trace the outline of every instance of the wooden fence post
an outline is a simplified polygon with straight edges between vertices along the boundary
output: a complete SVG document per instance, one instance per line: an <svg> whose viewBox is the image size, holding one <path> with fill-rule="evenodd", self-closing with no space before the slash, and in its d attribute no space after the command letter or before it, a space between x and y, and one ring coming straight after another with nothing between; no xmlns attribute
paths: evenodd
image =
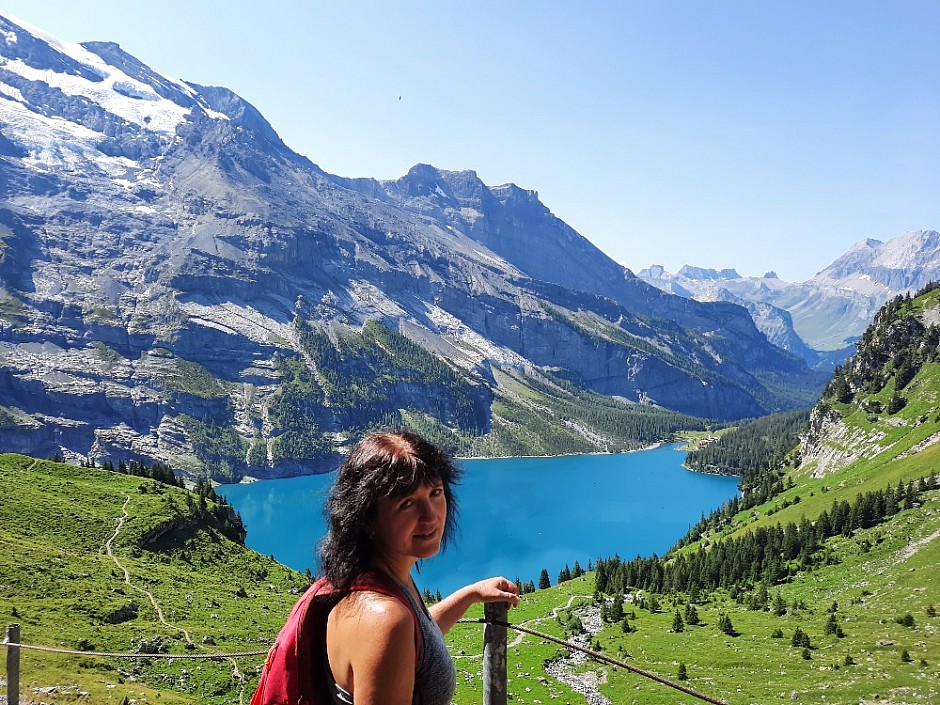
<svg viewBox="0 0 940 705"><path fill-rule="evenodd" d="M483 705L507 705L507 628L494 622L506 623L508 614L508 604L504 602L499 603L489 603L484 605L484 614L486 623L484 629L483 679L484 691Z"/></svg>
<svg viewBox="0 0 940 705"><path fill-rule="evenodd" d="M19 664L20 624L13 624L7 627L5 641L7 651L6 658L7 701L8 705L19 705Z"/></svg>

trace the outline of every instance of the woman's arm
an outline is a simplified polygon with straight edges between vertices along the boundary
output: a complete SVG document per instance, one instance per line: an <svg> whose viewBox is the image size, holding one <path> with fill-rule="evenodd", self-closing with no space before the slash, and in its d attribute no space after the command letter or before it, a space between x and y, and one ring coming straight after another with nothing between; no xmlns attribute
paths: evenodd
<svg viewBox="0 0 940 705"><path fill-rule="evenodd" d="M445 635L473 604L480 603L507 602L511 608L519 603L518 587L513 582L501 577L494 577L463 587L428 609L442 631Z"/></svg>

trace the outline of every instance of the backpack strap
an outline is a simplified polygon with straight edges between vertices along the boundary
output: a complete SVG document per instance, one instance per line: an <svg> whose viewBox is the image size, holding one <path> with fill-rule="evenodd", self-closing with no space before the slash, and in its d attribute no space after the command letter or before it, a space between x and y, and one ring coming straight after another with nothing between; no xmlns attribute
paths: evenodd
<svg viewBox="0 0 940 705"><path fill-rule="evenodd" d="M329 668L326 653L326 626L329 613L340 600L354 591L372 591L395 598L407 606L413 618L416 654L415 667L417 671L422 643L420 624L415 607L400 585L387 575L377 571L369 571L359 576L348 590L337 590L324 578L317 580L295 604L287 620L270 649L250 705L324 705L332 702L324 670Z"/></svg>

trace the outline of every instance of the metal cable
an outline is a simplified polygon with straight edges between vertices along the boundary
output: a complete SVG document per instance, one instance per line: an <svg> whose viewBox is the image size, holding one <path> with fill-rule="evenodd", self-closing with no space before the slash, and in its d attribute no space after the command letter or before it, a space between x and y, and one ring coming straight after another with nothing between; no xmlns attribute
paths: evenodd
<svg viewBox="0 0 940 705"><path fill-rule="evenodd" d="M474 623L491 624L511 629L535 636L586 654L595 660L614 665L652 680L714 705L727 705L726 701L718 700L687 687L671 681L658 675L631 665L619 660L587 648L529 628L499 620L473 619L460 619L457 623Z"/></svg>
<svg viewBox="0 0 940 705"><path fill-rule="evenodd" d="M118 658L169 659L222 659L266 655L269 651L252 651L231 653L179 654L129 653L121 653L86 651L68 649L9 642L4 641L3 645L10 647L17 647L23 649L72 655Z"/></svg>

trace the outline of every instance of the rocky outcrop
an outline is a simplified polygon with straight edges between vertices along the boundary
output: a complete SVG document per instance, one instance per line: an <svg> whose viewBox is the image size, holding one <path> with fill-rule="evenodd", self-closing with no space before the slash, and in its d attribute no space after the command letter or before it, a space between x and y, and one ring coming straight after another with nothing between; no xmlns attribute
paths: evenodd
<svg viewBox="0 0 940 705"><path fill-rule="evenodd" d="M890 448L890 444L881 443L887 436L886 432L879 428L865 430L857 426L846 424L840 415L826 408L817 406L813 409L810 419L810 428L801 440L799 456L801 460L801 467L804 472L810 472L814 478L824 477L846 467L864 457L872 457Z"/></svg>
<svg viewBox="0 0 940 705"><path fill-rule="evenodd" d="M103 617L103 621L108 624L116 624L126 622L135 619L138 615L139 610L136 603L130 602L115 610L107 614Z"/></svg>

